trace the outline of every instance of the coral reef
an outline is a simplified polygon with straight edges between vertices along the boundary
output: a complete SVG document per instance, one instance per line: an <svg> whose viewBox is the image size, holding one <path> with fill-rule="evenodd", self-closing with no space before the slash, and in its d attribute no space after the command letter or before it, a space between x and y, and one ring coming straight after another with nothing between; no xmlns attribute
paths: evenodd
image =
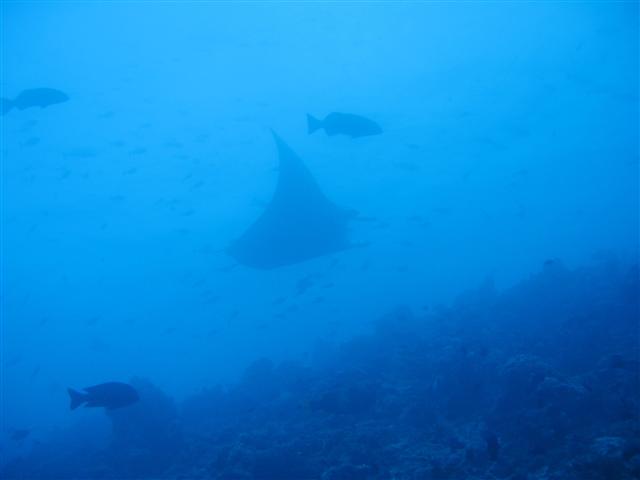
<svg viewBox="0 0 640 480"><path fill-rule="evenodd" d="M213 387L189 397L179 407L146 380L132 380L142 395L139 405L108 414L113 426L108 448L51 443L5 465L1 478L155 478L372 480L377 479L477 479L542 480L634 479L640 475L640 372L638 358L639 285L637 268L609 265L569 270L556 262L515 287L499 294L488 284L461 297L452 306L417 315L401 308L378 320L372 333L322 351L311 365L288 362L277 365L266 359L255 362L236 385L227 389ZM73 454L82 461L64 462Z"/></svg>

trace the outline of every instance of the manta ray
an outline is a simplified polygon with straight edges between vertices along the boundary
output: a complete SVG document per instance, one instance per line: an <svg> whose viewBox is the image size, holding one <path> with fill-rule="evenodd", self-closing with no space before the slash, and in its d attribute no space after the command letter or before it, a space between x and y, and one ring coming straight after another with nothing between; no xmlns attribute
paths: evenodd
<svg viewBox="0 0 640 480"><path fill-rule="evenodd" d="M299 157L276 133L272 131L279 155L279 174L275 193L264 211L246 231L227 248L227 252L240 264L257 269L271 269L297 263L353 247L348 238L348 222L356 214L352 211L338 206L326 197L310 172Z"/></svg>

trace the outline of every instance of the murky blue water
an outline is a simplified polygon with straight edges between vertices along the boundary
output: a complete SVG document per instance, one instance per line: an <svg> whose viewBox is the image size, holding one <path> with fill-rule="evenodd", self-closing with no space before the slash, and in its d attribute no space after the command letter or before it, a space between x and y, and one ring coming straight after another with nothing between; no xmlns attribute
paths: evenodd
<svg viewBox="0 0 640 480"><path fill-rule="evenodd" d="M460 478L486 479L633 478L640 473L638 347L639 152L638 147L638 2L8 2L1 5L2 189L2 264L0 477L5 478L283 478L359 479ZM70 410L68 390L114 381L132 385L141 397L137 403L108 411L101 407ZM354 114L376 123L383 133L351 137L359 129L348 122L309 133L307 114L322 120L332 112ZM228 249L245 234L251 237L237 256ZM53 88L69 98L60 98L34 88ZM272 131L287 145L279 153Z"/></svg>

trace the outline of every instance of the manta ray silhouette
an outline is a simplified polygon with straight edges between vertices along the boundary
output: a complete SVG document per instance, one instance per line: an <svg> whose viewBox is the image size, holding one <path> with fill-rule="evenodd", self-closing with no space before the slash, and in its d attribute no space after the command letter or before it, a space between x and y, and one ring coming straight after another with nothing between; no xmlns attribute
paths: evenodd
<svg viewBox="0 0 640 480"><path fill-rule="evenodd" d="M272 199L260 217L236 240L228 247L227 252L239 263L256 269L270 269L302 262L312 258L347 249L353 246L348 239L348 220L355 215L352 211L338 207L324 195L313 177L302 161L280 137L272 131L279 155L279 175L276 189Z"/></svg>

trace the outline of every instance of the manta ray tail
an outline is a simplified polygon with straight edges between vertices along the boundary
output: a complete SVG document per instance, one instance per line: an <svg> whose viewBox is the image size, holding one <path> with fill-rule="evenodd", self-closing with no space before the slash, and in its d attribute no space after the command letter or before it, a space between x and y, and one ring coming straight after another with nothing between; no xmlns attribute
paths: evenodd
<svg viewBox="0 0 640 480"><path fill-rule="evenodd" d="M0 104L2 113L0 114L4 115L10 111L13 107L14 106L12 101L8 99L4 98L0 98Z"/></svg>
<svg viewBox="0 0 640 480"><path fill-rule="evenodd" d="M73 410L79 407L83 403L87 401L87 395L74 390L68 387L68 393L70 397L70 409Z"/></svg>
<svg viewBox="0 0 640 480"><path fill-rule="evenodd" d="M322 127L322 121L316 118L309 114L307 114L308 135L309 134L311 134Z"/></svg>

